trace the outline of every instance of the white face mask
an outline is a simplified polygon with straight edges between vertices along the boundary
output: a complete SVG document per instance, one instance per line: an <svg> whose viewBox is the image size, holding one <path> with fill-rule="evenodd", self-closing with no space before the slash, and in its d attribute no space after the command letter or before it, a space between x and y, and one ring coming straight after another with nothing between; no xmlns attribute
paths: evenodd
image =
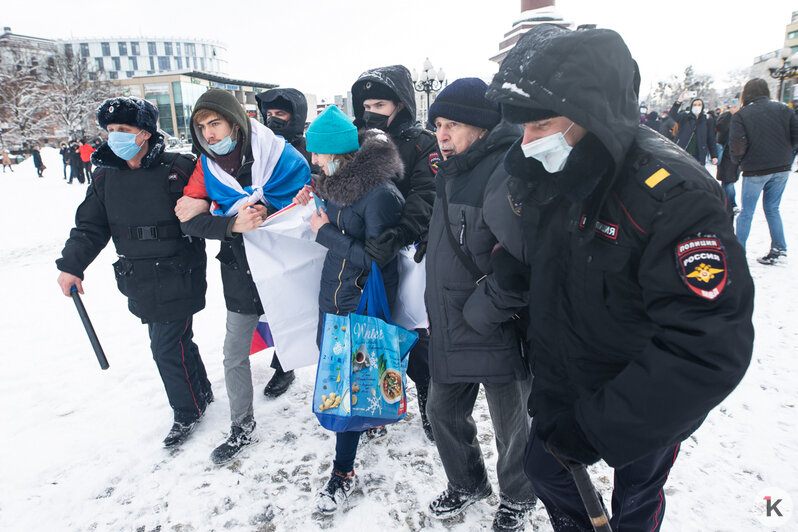
<svg viewBox="0 0 798 532"><path fill-rule="evenodd" d="M521 145L524 156L528 158L534 158L539 161L547 172L552 173L560 172L565 166L568 158L572 149L565 139L565 135L573 127L574 121L564 132L559 132Z"/></svg>
<svg viewBox="0 0 798 532"><path fill-rule="evenodd" d="M702 112L703 108L700 106L693 106L692 108L692 112L697 118Z"/></svg>

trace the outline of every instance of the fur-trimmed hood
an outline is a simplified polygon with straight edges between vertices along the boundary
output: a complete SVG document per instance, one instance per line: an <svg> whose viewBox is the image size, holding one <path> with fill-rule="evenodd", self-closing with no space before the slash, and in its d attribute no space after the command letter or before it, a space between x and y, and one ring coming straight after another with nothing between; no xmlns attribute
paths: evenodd
<svg viewBox="0 0 798 532"><path fill-rule="evenodd" d="M116 155L111 149L107 142L103 142L91 155L91 161L94 166L105 168L129 169L127 162ZM154 132L148 140L149 144L148 152L141 161L141 168L147 168L156 161L164 150L164 135L159 132Z"/></svg>
<svg viewBox="0 0 798 532"><path fill-rule="evenodd" d="M331 176L320 174L316 181L317 188L322 197L344 206L351 205L376 186L384 182L399 179L403 175L404 167L397 148L387 134L377 129L359 131L358 138L361 147L355 154L354 159L343 162L337 172Z"/></svg>

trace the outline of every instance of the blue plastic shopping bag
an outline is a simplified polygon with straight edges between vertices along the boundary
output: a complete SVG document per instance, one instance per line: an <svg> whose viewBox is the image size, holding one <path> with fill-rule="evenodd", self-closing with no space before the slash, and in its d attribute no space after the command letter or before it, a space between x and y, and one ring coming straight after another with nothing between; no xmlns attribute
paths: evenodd
<svg viewBox="0 0 798 532"><path fill-rule="evenodd" d="M357 431L397 422L406 415L406 372L409 352L418 339L418 335L392 323L381 273L374 262L357 310L347 316L325 314L313 402L313 410L323 427L336 432Z"/></svg>

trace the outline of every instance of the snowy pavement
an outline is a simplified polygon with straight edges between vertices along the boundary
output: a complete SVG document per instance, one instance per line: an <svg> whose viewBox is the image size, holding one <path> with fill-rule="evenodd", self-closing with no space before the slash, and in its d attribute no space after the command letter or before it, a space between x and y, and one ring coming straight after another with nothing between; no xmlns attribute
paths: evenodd
<svg viewBox="0 0 798 532"><path fill-rule="evenodd" d="M424 437L411 383L407 420L389 427L389 438L361 446L355 468L364 487L354 507L330 519L315 515L313 497L329 476L334 447L332 434L321 428L310 410L315 368L298 369L298 379L285 396L269 401L260 392L271 375L269 352L252 356L256 416L261 442L224 468L212 466L208 456L230 428L221 354L225 314L218 265L209 259L207 308L195 317L195 335L217 398L193 434L177 453L162 449L161 442L171 424L171 412L149 350L146 328L127 311L124 297L117 292L111 266L115 256L110 245L87 270L84 301L109 360L110 370L100 371L71 300L59 294L54 263L72 225L75 209L85 194L85 185L64 183L57 151L44 149L45 177L38 180L30 159L0 177L6 200L0 212L0 276L3 280L0 328L3 350L0 360L0 477L0 531L167 531L442 530L469 531L489 528L497 501L496 494L448 522L431 521L425 508L446 485L445 476L435 448ZM797 308L796 263L767 267L754 261L770 246L767 228L760 206L749 241L749 264L756 283L756 341L753 362L741 385L684 444L665 489L668 504L663 531L768 530L753 511L765 492L788 492L798 502L798 408ZM494 489L498 491L495 472L496 453L486 403L481 398L474 413ZM789 183L781 206L789 245L798 246L798 183ZM612 470L602 464L590 468L594 480L608 502ZM542 505L538 505L526 530L551 530ZM798 531L798 514L782 529ZM210 258L219 246L209 242Z"/></svg>

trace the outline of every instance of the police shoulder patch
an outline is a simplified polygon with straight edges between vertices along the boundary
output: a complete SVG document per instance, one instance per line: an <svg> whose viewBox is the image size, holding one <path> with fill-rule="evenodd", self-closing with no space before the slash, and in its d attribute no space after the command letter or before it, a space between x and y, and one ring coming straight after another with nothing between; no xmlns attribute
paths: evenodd
<svg viewBox="0 0 798 532"><path fill-rule="evenodd" d="M706 235L698 234L681 241L676 245L675 256L679 273L683 281L690 291L705 299L714 300L722 293L728 281L727 262L724 248L719 238L714 235Z"/></svg>
<svg viewBox="0 0 798 532"><path fill-rule="evenodd" d="M649 162L641 167L637 173L637 178L644 190L656 199L661 200L666 196L669 191L684 181L684 178L680 174L675 174L657 162Z"/></svg>
<svg viewBox="0 0 798 532"><path fill-rule="evenodd" d="M440 162L440 156L436 150L428 154L428 162L430 167L434 174L437 173Z"/></svg>

